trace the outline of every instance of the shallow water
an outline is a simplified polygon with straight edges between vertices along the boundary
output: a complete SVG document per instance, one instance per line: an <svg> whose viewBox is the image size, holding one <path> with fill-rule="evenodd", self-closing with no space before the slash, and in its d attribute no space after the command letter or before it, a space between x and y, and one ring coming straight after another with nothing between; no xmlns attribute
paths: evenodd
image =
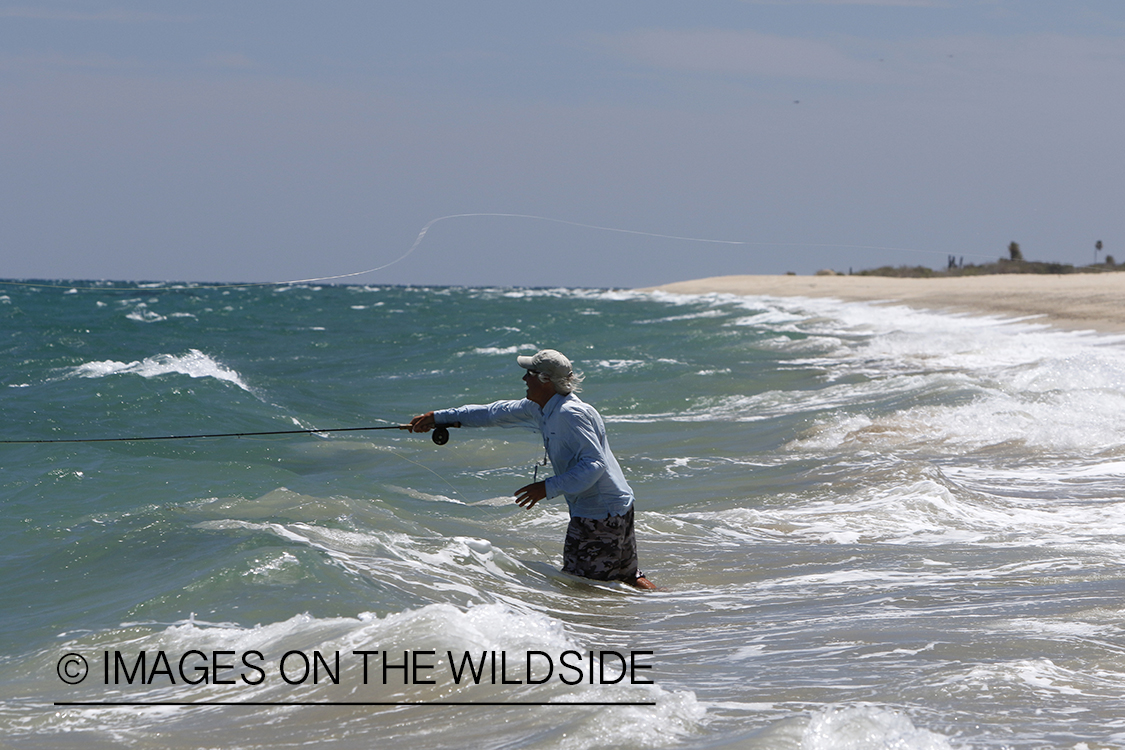
<svg viewBox="0 0 1125 750"><path fill-rule="evenodd" d="M593 290L336 287L223 289L79 284L48 289L9 285L1 294L3 440L126 437L397 424L426 409L523 395L515 354L549 346L567 352L587 377L583 396L603 412L616 453L637 493L641 565L663 589L652 595L570 581L555 574L567 517L561 502L522 511L509 500L543 454L534 432L455 430L446 447L397 431L159 442L3 444L3 582L0 586L0 731L12 747L364 747L397 741L423 748L757 747L790 748L1107 747L1125 745L1125 656L1121 622L1125 552L1125 350L1120 339L1014 322L826 300L684 296ZM67 654L84 656L90 673L73 687L59 678L73 674ZM502 663L469 681L464 654ZM643 666L631 675L654 684L630 684L612 651ZM130 702L150 705L57 705L70 702Z"/></svg>

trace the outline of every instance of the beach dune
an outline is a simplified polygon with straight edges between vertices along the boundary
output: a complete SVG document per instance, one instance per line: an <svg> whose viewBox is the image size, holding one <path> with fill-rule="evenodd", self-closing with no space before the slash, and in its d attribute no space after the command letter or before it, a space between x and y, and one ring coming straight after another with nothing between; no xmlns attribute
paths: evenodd
<svg viewBox="0 0 1125 750"><path fill-rule="evenodd" d="M1125 332L1125 272L1056 275L1038 274L1003 274L975 276L924 278L897 278L873 276L837 275L795 276L737 275L713 277L662 285L651 289L682 294L726 293L740 295L823 297L845 300L896 303L925 309L994 315L1013 318L1031 318L1060 328L1106 332Z"/></svg>

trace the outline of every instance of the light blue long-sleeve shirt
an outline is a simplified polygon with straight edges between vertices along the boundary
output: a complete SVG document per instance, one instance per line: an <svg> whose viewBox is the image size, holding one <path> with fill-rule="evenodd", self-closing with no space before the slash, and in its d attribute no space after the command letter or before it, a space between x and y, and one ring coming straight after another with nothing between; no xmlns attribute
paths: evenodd
<svg viewBox="0 0 1125 750"><path fill-rule="evenodd" d="M542 435L546 452L555 474L545 481L547 499L565 495L571 516L600 519L613 515L624 515L633 504L633 493L609 447L603 420L595 409L572 394L555 394L543 408L529 399L499 401L486 405L470 405L434 412L436 423L459 423L466 427L509 427L524 426L538 429Z"/></svg>

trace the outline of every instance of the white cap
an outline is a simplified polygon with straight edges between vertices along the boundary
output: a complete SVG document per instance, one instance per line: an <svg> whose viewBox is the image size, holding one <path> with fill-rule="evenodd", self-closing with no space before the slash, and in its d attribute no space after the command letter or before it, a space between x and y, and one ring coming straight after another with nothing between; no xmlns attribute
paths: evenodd
<svg viewBox="0 0 1125 750"><path fill-rule="evenodd" d="M551 349L544 349L531 356L517 356L517 362L521 367L547 375L553 381L560 380L572 375L573 371L570 360L559 352Z"/></svg>

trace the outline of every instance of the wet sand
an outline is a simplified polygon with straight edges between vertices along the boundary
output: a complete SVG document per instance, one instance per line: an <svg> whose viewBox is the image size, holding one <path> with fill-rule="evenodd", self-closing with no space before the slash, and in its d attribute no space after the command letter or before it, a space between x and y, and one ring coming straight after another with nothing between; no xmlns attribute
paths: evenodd
<svg viewBox="0 0 1125 750"><path fill-rule="evenodd" d="M927 309L1002 316L1008 318L1029 318L1061 328L1112 333L1125 332L1125 272L1056 275L1034 274L1001 274L984 276L918 279L865 276L766 276L744 275L714 277L666 284L651 289L684 294L720 293L751 295L825 297L843 300L897 303Z"/></svg>

